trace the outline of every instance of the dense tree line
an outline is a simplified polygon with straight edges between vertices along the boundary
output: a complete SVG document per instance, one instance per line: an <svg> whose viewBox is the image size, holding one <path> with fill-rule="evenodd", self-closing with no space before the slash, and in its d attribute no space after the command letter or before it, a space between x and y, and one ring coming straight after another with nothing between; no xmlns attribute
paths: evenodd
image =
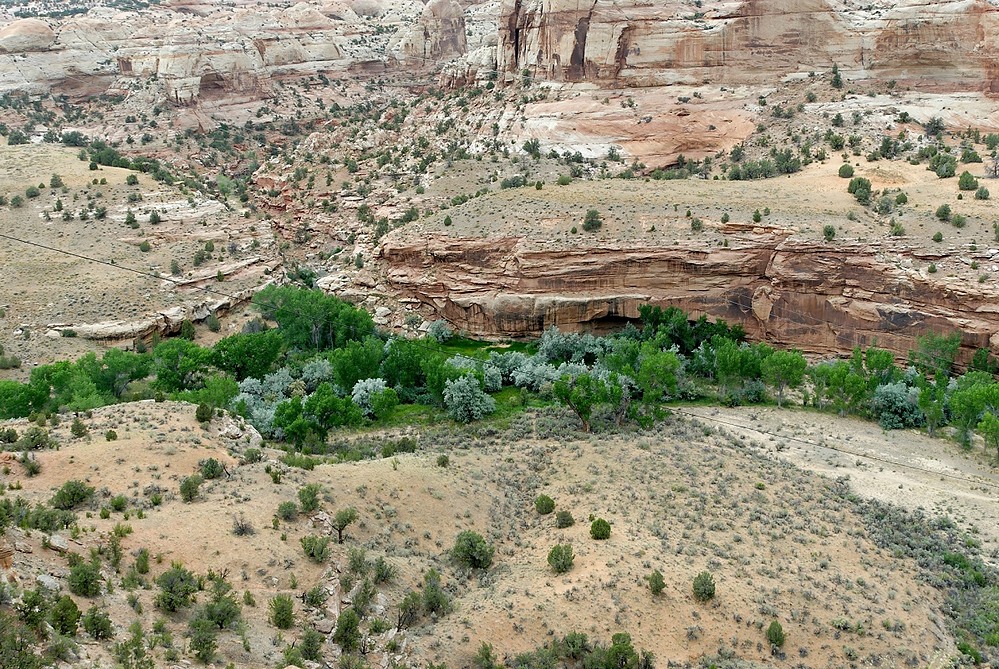
<svg viewBox="0 0 999 669"><path fill-rule="evenodd" d="M662 415L666 402L709 398L728 405L794 401L819 410L864 416L879 421L884 428L925 427L931 434L944 425L953 425L961 442L969 446L976 432L999 454L999 386L995 382L996 363L987 350L978 351L966 375L952 375L961 335L930 334L920 338L907 366L899 367L892 352L875 347L857 348L849 359L808 364L801 352L776 350L765 343L747 343L742 328L702 317L695 320L677 308L641 307L641 328L630 325L607 338L548 329L533 347L502 351L460 345L446 324L436 322L422 339L404 339L377 331L368 312L314 290L271 286L254 298L263 318L208 348L181 337L158 342L146 353L115 350L33 368L28 382L0 381L0 417L22 417L62 410L83 411L120 401L148 397L170 397L237 412L250 420L266 437L287 442L307 451L323 453L330 430L389 419L402 404L435 407L461 423L479 419L497 410L496 394L509 388L518 401L557 402L571 409L585 432L603 424L647 423Z"/></svg>

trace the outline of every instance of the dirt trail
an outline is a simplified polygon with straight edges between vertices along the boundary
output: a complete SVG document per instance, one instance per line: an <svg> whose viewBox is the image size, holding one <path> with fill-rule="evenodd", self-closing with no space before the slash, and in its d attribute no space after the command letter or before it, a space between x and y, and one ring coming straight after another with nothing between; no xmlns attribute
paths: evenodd
<svg viewBox="0 0 999 669"><path fill-rule="evenodd" d="M971 452L963 452L954 441L932 438L915 430L884 431L875 423L852 418L842 418L798 410L763 407L718 408L714 407L685 407L678 411L725 432L748 439L752 447L761 449L805 469L833 477L849 476L851 487L859 494L912 509L950 517L977 536L982 543L983 555L995 565L999 565L999 473L991 454L984 456L979 445Z"/></svg>

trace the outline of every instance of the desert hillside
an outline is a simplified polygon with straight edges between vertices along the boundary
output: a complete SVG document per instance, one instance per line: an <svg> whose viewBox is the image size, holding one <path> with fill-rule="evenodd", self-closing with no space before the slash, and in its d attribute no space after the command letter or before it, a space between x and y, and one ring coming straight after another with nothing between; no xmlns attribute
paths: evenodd
<svg viewBox="0 0 999 669"><path fill-rule="evenodd" d="M245 457L260 445L253 431L225 417L199 426L191 404L148 402L100 409L84 421L89 434L75 439L65 423L50 432L61 448L36 454L41 473L28 479L20 464L8 460L3 480L9 496L44 502L69 478L96 488L95 498L78 508L79 528L49 534L12 530L13 565L4 572L10 585L68 591L68 556L99 553L104 586L97 597L73 597L82 611L94 606L108 611L119 639L136 619L148 632L159 619L174 636L173 655L190 653L186 620L210 593L197 593L191 610L165 616L157 607L155 579L177 561L199 574L223 573L239 595L257 604L243 607L239 630L220 634L217 656L240 667L271 666L306 628L328 629L357 594L352 588L380 558L392 566L393 577L379 584L361 628L368 638L366 661L443 662L448 666L466 666L485 641L501 656L526 652L575 631L603 641L624 630L660 663L687 663L706 656L735 657L762 664L844 667L854 662L937 665L953 642L943 619L944 595L932 587L933 572L884 538L922 530L852 497L848 486L772 458L752 442L704 422L680 418L647 432L589 437L566 430L567 415L524 415L505 429L410 433L420 446L418 452L304 469L282 463L279 452L264 447L262 461L248 464ZM451 611L422 618L398 634L394 631L399 603L430 568L439 571ZM347 506L357 510L357 520L321 564L303 555L301 537L330 534L329 519ZM496 550L488 569L468 570L449 555L457 535L466 529L480 533ZM179 484L210 457L224 464L225 475L205 482L191 503L180 499ZM319 509L278 521L278 504L290 501L309 483L321 487ZM283 593L295 601L295 627L281 634L268 620L268 600ZM554 544L572 544L575 561L568 573L554 574L545 559ZM576 520L574 525L558 530L554 514L539 515L534 500L544 493ZM690 582L703 570L713 574L717 594L705 604L694 599ZM124 583L134 572L135 555L143 548L153 560L137 589ZM788 639L782 650L772 652L764 632L773 620L779 620ZM85 641L74 653L93 662L109 662L107 648ZM606 518L611 528L609 540L591 539L589 517ZM320 606L303 606L300 595L318 585L329 597ZM108 543L118 531L122 556L118 572L109 564ZM400 438L372 434L349 437L377 448ZM646 576L661 571L666 587L652 596ZM171 655L171 646L150 651L158 665ZM326 642L322 658L336 658L339 648ZM254 531L236 537L235 520ZM121 504L104 519L97 511ZM104 440L108 429L117 431L116 441ZM392 629L378 633L378 619Z"/></svg>

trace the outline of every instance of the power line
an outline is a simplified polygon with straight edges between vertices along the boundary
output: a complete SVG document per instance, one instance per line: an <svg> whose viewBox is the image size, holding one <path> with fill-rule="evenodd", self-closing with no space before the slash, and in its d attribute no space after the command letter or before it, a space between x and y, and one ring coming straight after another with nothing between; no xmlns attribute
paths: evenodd
<svg viewBox="0 0 999 669"><path fill-rule="evenodd" d="M81 260L94 263L139 275L163 281L167 281L179 287L186 286L183 281L151 272L92 257L40 243L23 239L6 234L0 232L0 238L75 258ZM204 292L214 294L238 301L244 298L205 286L198 289Z"/></svg>
<svg viewBox="0 0 999 669"><path fill-rule="evenodd" d="M931 470L890 460L869 454L860 453L815 442L800 437L781 435L765 430L729 422L718 418L701 416L672 406L672 411L700 420L705 420L736 429L746 429L778 438L794 441L810 446L830 450L854 457L863 458L896 467L900 467L969 484L976 484L998 490L999 485L982 481L975 482L963 477ZM180 284L178 280L160 276L154 273L87 256L66 250L0 233L0 238L105 266L139 275ZM242 299L234 295L206 287L202 291L226 297L233 300ZM483 360L458 352L451 357L461 358L478 363ZM416 339L412 343L430 352L438 352ZM306 316L300 312L298 316Z"/></svg>
<svg viewBox="0 0 999 669"><path fill-rule="evenodd" d="M6 234L0 232L0 238L93 263L146 277L169 282L179 287L183 287L184 283L180 280L147 271L73 252ZM241 301L245 298L209 287L204 286L199 289L203 292L220 296L235 301ZM817 317L790 309L782 307L782 311L811 320L814 325L820 325L826 323ZM742 309L745 304L730 297L723 298L727 304ZM949 362L948 358L927 354L930 359L939 362ZM854 334L850 342L855 346L864 346ZM478 360L462 354L455 354L455 357L463 357L473 360ZM299 316L307 316L300 313Z"/></svg>

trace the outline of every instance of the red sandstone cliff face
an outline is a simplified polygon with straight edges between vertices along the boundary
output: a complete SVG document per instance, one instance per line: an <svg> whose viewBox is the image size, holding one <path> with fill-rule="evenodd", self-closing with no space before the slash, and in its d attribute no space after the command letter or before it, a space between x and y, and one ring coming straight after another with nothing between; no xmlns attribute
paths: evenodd
<svg viewBox="0 0 999 669"><path fill-rule="evenodd" d="M863 8L841 6L833 0L744 0L740 2L705 2L696 14L690 4L661 0L503 0L499 24L498 65L508 78L518 77L525 68L538 78L556 81L588 81L610 85L643 86L674 83L760 83L781 75L827 69L835 62L852 76L896 79L899 84L961 90L999 91L995 63L999 53L999 9L984 0L931 2L920 0Z"/></svg>
<svg viewBox="0 0 999 669"><path fill-rule="evenodd" d="M783 234L745 234L728 247L708 251L677 246L662 248L610 247L548 251L536 249L519 238L455 239L435 237L419 242L385 243L380 251L389 284L403 296L417 299L456 326L479 336L498 338L537 336L552 324L566 330L603 330L637 318L640 304L675 305L697 315L704 314L742 324L750 336L816 353L845 353L857 345L879 344L900 352L914 347L916 337L929 331L961 331L967 355L978 348L999 345L999 307L994 294L955 278L937 280L905 267L911 253L903 245L826 244L793 240Z"/></svg>

